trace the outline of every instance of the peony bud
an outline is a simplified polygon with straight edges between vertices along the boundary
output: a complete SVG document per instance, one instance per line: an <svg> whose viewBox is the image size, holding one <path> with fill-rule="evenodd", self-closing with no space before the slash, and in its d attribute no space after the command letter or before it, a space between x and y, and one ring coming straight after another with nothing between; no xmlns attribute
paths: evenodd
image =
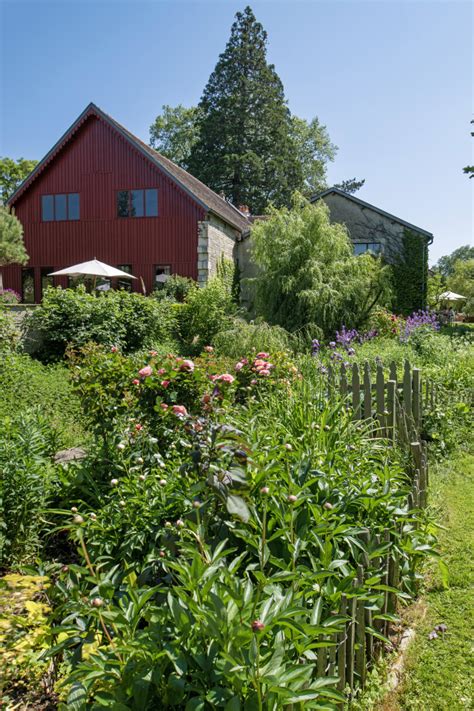
<svg viewBox="0 0 474 711"><path fill-rule="evenodd" d="M96 597L92 599L91 604L94 607L98 608L103 606L104 603L101 597Z"/></svg>
<svg viewBox="0 0 474 711"><path fill-rule="evenodd" d="M255 632L261 632L265 627L264 623L259 620L254 620L251 624L252 631Z"/></svg>
<svg viewBox="0 0 474 711"><path fill-rule="evenodd" d="M180 528L184 527L184 521L182 519L178 519L176 522L176 526Z"/></svg>
<svg viewBox="0 0 474 711"><path fill-rule="evenodd" d="M333 509L333 505L329 502L325 502L323 506L325 510L331 510Z"/></svg>
<svg viewBox="0 0 474 711"><path fill-rule="evenodd" d="M125 500L120 500L119 504L121 507L125 507L126 505L126 504Z"/></svg>
<svg viewBox="0 0 474 711"><path fill-rule="evenodd" d="M77 507L73 506L71 509L71 512L76 513L77 513L78 510Z"/></svg>
<svg viewBox="0 0 474 711"><path fill-rule="evenodd" d="M91 513L90 515L90 519L94 521L98 518L97 517L95 513Z"/></svg>
<svg viewBox="0 0 474 711"><path fill-rule="evenodd" d="M113 486L117 486L119 482L118 480L119 479L113 478L110 483L112 487Z"/></svg>
<svg viewBox="0 0 474 711"><path fill-rule="evenodd" d="M193 507L196 508L196 509L201 507L202 505L202 503L200 501L196 500L194 501L193 502Z"/></svg>
<svg viewBox="0 0 474 711"><path fill-rule="evenodd" d="M159 481L159 485L161 486L165 486L167 484L167 480L165 479L160 479Z"/></svg>
<svg viewBox="0 0 474 711"><path fill-rule="evenodd" d="M124 450L126 445L124 444L126 443L120 442L117 446L118 449L120 450Z"/></svg>
<svg viewBox="0 0 474 711"><path fill-rule="evenodd" d="M297 500L297 496L295 495L290 494L287 498L288 502L293 503L295 503Z"/></svg>
<svg viewBox="0 0 474 711"><path fill-rule="evenodd" d="M83 517L80 515L76 514L73 519L73 522L76 524L82 524L84 521Z"/></svg>
<svg viewBox="0 0 474 711"><path fill-rule="evenodd" d="M286 443L284 446L286 450L291 451L293 450L291 449L293 449L291 444L290 443Z"/></svg>
<svg viewBox="0 0 474 711"><path fill-rule="evenodd" d="M140 475L139 476L139 480L141 481L145 481L146 477L146 476L142 474Z"/></svg>
<svg viewBox="0 0 474 711"><path fill-rule="evenodd" d="M268 495L270 492L270 490L268 486L265 486L260 489L260 493L263 495Z"/></svg>

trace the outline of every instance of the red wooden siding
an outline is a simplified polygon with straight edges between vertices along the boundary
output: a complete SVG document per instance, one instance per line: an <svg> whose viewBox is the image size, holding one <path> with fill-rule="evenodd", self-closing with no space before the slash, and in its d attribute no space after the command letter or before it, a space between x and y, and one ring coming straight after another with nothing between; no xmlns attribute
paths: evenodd
<svg viewBox="0 0 474 711"><path fill-rule="evenodd" d="M204 210L178 186L141 154L108 124L91 114L67 144L18 199L14 206L17 216L23 224L25 245L30 258L27 268L35 268L36 300L40 298L40 267L51 267L55 270L95 258L112 265L131 264L133 275L143 278L148 292L154 288L154 265L170 265L173 272L197 279L197 255L198 221L205 218ZM117 190L158 188L158 217L117 218ZM80 217L79 221L41 222L41 195L61 193L80 193ZM4 286L21 290L21 269L15 265L4 269ZM140 285L137 279L133 286L139 291ZM65 285L65 279L55 282Z"/></svg>

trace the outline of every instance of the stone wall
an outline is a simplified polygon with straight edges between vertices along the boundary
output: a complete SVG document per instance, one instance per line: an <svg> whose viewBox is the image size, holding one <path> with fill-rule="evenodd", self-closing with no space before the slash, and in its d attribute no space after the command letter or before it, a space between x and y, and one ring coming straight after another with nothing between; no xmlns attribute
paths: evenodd
<svg viewBox="0 0 474 711"><path fill-rule="evenodd" d="M382 253L388 262L393 262L403 249L403 242L404 226L388 217L369 208L358 204L335 193L330 193L321 199L329 206L331 222L342 223L346 225L352 242L367 243L373 242L382 244ZM424 239L421 235L419 239Z"/></svg>
<svg viewBox="0 0 474 711"><path fill-rule="evenodd" d="M235 249L238 232L215 215L209 214L207 220L199 222L198 233L198 282L201 284L207 283L208 279L216 274L217 270L217 266L222 256L230 261L234 261L235 257Z"/></svg>

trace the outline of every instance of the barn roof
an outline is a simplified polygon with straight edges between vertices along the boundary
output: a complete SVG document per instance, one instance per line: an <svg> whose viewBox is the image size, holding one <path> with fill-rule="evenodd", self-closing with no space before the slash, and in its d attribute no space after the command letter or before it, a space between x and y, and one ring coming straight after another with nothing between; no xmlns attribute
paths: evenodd
<svg viewBox="0 0 474 711"><path fill-rule="evenodd" d="M433 238L433 234L385 211L356 197L353 195L337 188L331 187L318 194L314 195L311 199L311 202L315 202L320 199L330 194L335 194L341 196L375 212L376 212L406 227L411 230L421 234L431 239Z"/></svg>
<svg viewBox="0 0 474 711"><path fill-rule="evenodd" d="M229 224L241 231L246 231L249 227L249 220L234 206L192 175L146 144L94 104L90 103L77 119L27 177L8 200L8 204L12 206L29 188L34 181L47 167L70 140L83 124L92 116L104 121L122 136L140 153L160 169L176 184L180 187L205 210L213 213Z"/></svg>

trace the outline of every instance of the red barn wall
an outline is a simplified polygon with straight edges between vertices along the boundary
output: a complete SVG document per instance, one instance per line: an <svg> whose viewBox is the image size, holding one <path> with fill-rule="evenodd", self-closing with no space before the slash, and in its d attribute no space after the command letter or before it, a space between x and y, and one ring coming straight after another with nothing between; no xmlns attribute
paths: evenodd
<svg viewBox="0 0 474 711"><path fill-rule="evenodd" d="M35 300L40 300L40 267L51 267L55 270L95 258L112 265L131 264L133 275L143 278L147 291L154 289L154 265L170 265L172 272L197 279L197 257L198 221L205 218L205 211L180 188L101 119L91 115L69 142L17 200L14 206L17 216L23 224L25 246L30 259L27 267L35 269ZM158 217L117 218L117 190L158 188ZM80 219L76 221L41 222L41 196L60 193L80 193ZM21 291L21 269L15 265L4 269L4 287ZM134 282L134 289L141 290L140 281ZM67 280L59 278L56 283L65 285Z"/></svg>

